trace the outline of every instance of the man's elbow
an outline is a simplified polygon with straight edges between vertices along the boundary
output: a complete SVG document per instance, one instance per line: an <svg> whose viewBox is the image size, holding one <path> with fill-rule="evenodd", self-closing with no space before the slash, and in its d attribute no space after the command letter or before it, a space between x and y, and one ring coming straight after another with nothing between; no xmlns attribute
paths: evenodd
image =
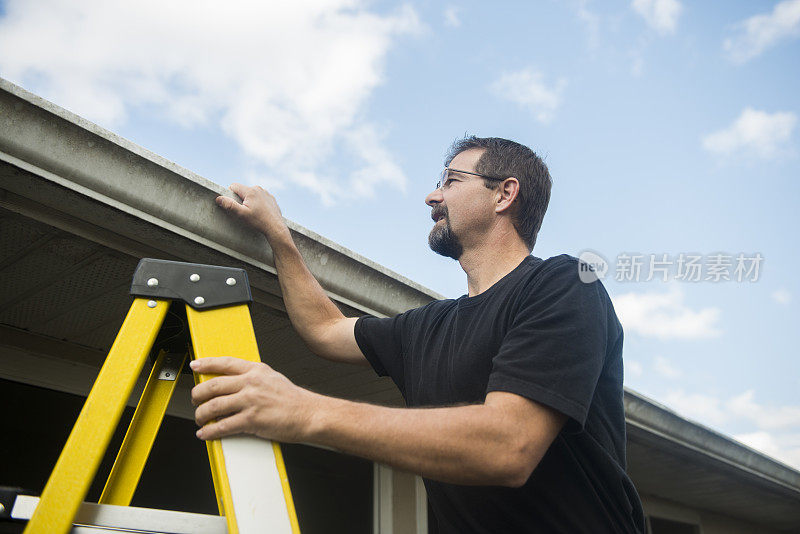
<svg viewBox="0 0 800 534"><path fill-rule="evenodd" d="M335 359L336 349L336 325L334 321L321 321L316 323L306 324L302 330L296 327L296 330L306 345L312 352L321 357L328 359Z"/></svg>
<svg viewBox="0 0 800 534"><path fill-rule="evenodd" d="M534 446L525 446L523 445L515 450L506 452L504 461L500 469L500 478L502 486L514 488L519 488L525 485L542 458L545 451L540 451Z"/></svg>
<svg viewBox="0 0 800 534"><path fill-rule="evenodd" d="M502 486L513 488L520 488L526 484L537 465L529 465L517 464L512 468L507 470L503 478Z"/></svg>

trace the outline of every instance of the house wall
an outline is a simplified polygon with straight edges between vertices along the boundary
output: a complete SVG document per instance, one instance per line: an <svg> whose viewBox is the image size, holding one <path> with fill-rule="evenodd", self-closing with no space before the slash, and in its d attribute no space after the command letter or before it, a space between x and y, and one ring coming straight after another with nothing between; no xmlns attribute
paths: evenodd
<svg viewBox="0 0 800 534"><path fill-rule="evenodd" d="M375 534L428 534L427 497L421 477L402 471L393 469L387 466L375 464L374 493L374 517L373 525Z"/></svg>
<svg viewBox="0 0 800 534"><path fill-rule="evenodd" d="M780 534L780 531L767 528L762 525L758 525L708 511L693 508L653 496L642 494L641 498L646 516L656 517L698 525L698 534Z"/></svg>

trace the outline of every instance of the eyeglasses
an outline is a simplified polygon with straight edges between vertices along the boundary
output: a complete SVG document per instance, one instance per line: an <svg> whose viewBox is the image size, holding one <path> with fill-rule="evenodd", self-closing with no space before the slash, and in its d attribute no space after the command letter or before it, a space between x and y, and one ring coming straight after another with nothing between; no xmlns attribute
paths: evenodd
<svg viewBox="0 0 800 534"><path fill-rule="evenodd" d="M436 190L440 189L446 183L450 172L472 175L491 180L498 181L503 181L508 178L501 178L489 176L482 174L469 171L458 170L445 167L441 173L440 178L436 184Z"/></svg>

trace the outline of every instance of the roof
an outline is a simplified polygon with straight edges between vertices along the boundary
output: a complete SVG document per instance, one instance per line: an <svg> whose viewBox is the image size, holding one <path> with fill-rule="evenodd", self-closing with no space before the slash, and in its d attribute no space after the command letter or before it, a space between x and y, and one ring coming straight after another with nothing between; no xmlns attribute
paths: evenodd
<svg viewBox="0 0 800 534"><path fill-rule="evenodd" d="M400 405L400 395L388 378L377 378L370 369L333 364L312 355L291 328L281 299L271 251L264 237L218 209L213 200L218 194L232 194L221 187L0 78L0 259L0 377L85 395L131 303L127 289L138 258L149 257L242 267L248 270L253 291L252 315L264 360L298 384L328 395ZM629 470L641 492L784 530L800 529L800 473L725 436L686 419L632 390L625 391ZM311 271L346 315L393 315L442 296L288 220L293 237ZM192 417L188 399L170 406L171 413ZM186 391L192 386L187 377L180 386Z"/></svg>
<svg viewBox="0 0 800 534"><path fill-rule="evenodd" d="M624 392L627 438L628 472L640 492L663 498L692 507L697 507L776 529L797 532L800 527L800 472L703 425L689 420L641 394L626 388Z"/></svg>

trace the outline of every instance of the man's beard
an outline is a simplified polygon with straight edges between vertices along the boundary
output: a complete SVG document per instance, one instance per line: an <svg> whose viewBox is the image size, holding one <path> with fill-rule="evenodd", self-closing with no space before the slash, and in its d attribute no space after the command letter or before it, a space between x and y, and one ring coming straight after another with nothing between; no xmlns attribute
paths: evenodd
<svg viewBox="0 0 800 534"><path fill-rule="evenodd" d="M442 209L445 221L444 225L435 224L429 235L429 246L434 252L443 256L458 260L463 252L463 247L459 239L453 232L447 217L446 209Z"/></svg>

